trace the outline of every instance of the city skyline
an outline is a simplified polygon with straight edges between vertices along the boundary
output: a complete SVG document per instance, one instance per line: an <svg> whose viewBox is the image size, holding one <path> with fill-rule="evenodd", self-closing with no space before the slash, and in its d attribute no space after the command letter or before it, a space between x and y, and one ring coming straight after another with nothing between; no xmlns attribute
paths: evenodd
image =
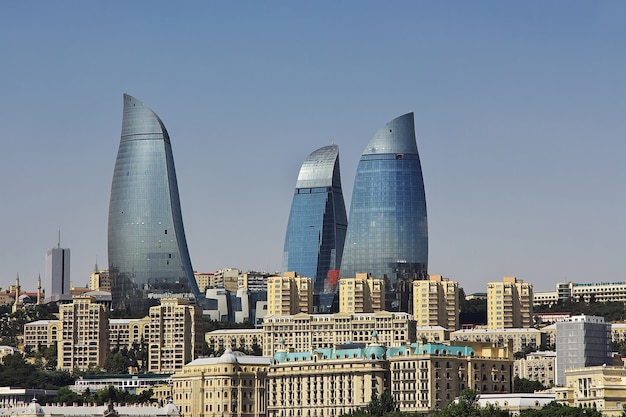
<svg viewBox="0 0 626 417"><path fill-rule="evenodd" d="M511 274L534 284L535 291L552 291L556 282L622 281L626 263L623 259L626 170L622 163L626 87L623 79L625 30L622 18L626 5L616 2L591 2L502 4L493 2L397 2L390 5L381 2L293 4L287 2L222 4L121 3L62 5L10 3L0 5L4 89L0 99L0 135L5 146L1 165L4 237L0 247L0 287L9 287L18 273L24 290L35 289L38 275L44 276L46 251L56 245L58 229L63 233L63 246L72 249L71 276L75 285L85 285L95 264L106 266L108 195L119 133L119 97L124 91L139 97L165 118L175 143L178 180L189 251L194 269L207 272L229 267L280 271L294 177L309 151L332 142L340 146L344 197L349 207L356 167L364 146L380 126L400 114L414 112L429 213L429 273L450 277L468 292L485 291L486 283Z"/></svg>

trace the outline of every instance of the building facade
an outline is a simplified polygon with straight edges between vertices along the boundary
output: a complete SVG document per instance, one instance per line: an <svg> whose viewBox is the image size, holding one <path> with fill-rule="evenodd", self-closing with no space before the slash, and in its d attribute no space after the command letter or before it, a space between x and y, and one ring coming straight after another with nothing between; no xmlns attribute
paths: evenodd
<svg viewBox="0 0 626 417"><path fill-rule="evenodd" d="M368 273L388 281L389 285L387 310L408 312L411 304L411 281L427 278L428 247L427 212L422 171L415 136L413 113L408 113L389 122L374 135L363 153L358 166L353 190L348 229L341 266L340 277L345 278L355 277L357 273Z"/></svg>
<svg viewBox="0 0 626 417"><path fill-rule="evenodd" d="M283 271L293 271L313 279L314 312L330 313L335 296L347 227L347 217L341 184L338 145L329 145L316 150L307 157L301 167L297 180L286 233L283 256Z"/></svg>
<svg viewBox="0 0 626 417"><path fill-rule="evenodd" d="M546 387L551 387L555 385L556 381L556 352L552 351L537 351L526 355L526 357L515 360L514 369L514 376L540 382L540 383Z"/></svg>
<svg viewBox="0 0 626 417"><path fill-rule="evenodd" d="M239 352L228 349L220 357L197 359L187 364L179 371L172 376L172 391L174 403L178 406L182 417L266 417L266 390L267 374L271 358L245 355Z"/></svg>
<svg viewBox="0 0 626 417"><path fill-rule="evenodd" d="M570 317L564 321L555 324L556 330L557 373L556 380L557 385L564 385L566 381L565 372L570 369L582 368L590 366L612 365L611 332L611 324L605 322L603 317L580 315Z"/></svg>
<svg viewBox="0 0 626 417"><path fill-rule="evenodd" d="M201 329L202 311L198 306L190 305L189 300L177 298L161 299L161 305L150 307L150 325L148 345L148 371L154 373L173 373L182 369L183 365L199 357L202 351L203 335Z"/></svg>
<svg viewBox="0 0 626 417"><path fill-rule="evenodd" d="M485 342L494 343L501 347L511 343L512 352L519 352L529 348L537 349L541 346L547 344L547 337L541 330L533 328L507 328L503 329L463 329L455 331L450 334L450 340L456 342Z"/></svg>
<svg viewBox="0 0 626 417"><path fill-rule="evenodd" d="M415 319L418 326L440 326L453 331L459 329L459 299L458 282L450 280L439 275L430 275L428 280L419 280L413 282L413 302L412 311Z"/></svg>
<svg viewBox="0 0 626 417"><path fill-rule="evenodd" d="M339 312L348 314L357 313L370 313L385 310L385 283L383 279L376 278L364 273L357 273L355 278L341 278L339 285Z"/></svg>
<svg viewBox="0 0 626 417"><path fill-rule="evenodd" d="M108 254L113 304L115 309L142 310L155 303L149 299L175 295L196 299L201 302L188 251L183 225L174 163L169 134L159 117L143 103L130 95L124 94L124 106L121 139L112 181L109 211L108 238Z"/></svg>
<svg viewBox="0 0 626 417"><path fill-rule="evenodd" d="M103 366L109 351L109 335L108 328L109 310L103 305L96 302L95 298L87 296L76 296L70 304L63 304L59 306L59 312L61 328L57 335L58 351L57 368L63 370L72 371L73 369L86 370L90 368L98 368Z"/></svg>
<svg viewBox="0 0 626 417"><path fill-rule="evenodd" d="M308 277L300 276L294 272L285 272L282 277L277 276L268 278L267 300L267 315L272 316L280 316L301 313L311 313L313 309L313 293L312 280Z"/></svg>
<svg viewBox="0 0 626 417"><path fill-rule="evenodd" d="M610 366L589 366L589 367L569 369L565 371L565 381L563 389L558 392L562 395L558 398L558 402L573 407L594 409L601 412L603 416L612 417L623 417L623 406L626 402L626 368Z"/></svg>
<svg viewBox="0 0 626 417"><path fill-rule="evenodd" d="M416 341L416 327L412 316L407 313L382 311L377 313L333 314L301 314L286 316L269 316L264 319L263 326L263 355L268 356L273 356L276 350L283 346L287 349L298 351L310 351L320 348L330 348L336 345L351 343L364 343L368 342L373 331L377 332L379 342L387 346L394 347Z"/></svg>
<svg viewBox="0 0 626 417"><path fill-rule="evenodd" d="M210 349L216 352L228 349L242 351L254 351L260 349L262 352L263 336L263 329L220 329L205 333L205 339Z"/></svg>
<svg viewBox="0 0 626 417"><path fill-rule="evenodd" d="M525 328L532 327L533 323L533 295L532 284L523 282L515 277L505 276L501 282L489 282L487 288L487 321L489 329L514 328Z"/></svg>

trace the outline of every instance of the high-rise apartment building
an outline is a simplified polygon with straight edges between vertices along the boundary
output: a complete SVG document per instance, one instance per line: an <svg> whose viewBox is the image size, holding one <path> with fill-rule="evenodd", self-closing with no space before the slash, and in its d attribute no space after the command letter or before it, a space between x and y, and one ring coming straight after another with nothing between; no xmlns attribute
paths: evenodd
<svg viewBox="0 0 626 417"><path fill-rule="evenodd" d="M347 227L347 218L341 184L338 149L337 145L329 145L316 150L307 157L302 165L298 176L285 238L283 258L283 271L294 271L303 276L311 277L313 281L314 303L315 312L326 313L331 311L335 296Z"/></svg>
<svg viewBox="0 0 626 417"><path fill-rule="evenodd" d="M417 281L413 281L413 314L418 326L440 326L452 331L459 329L459 299L458 282L450 280L439 275L430 275L429 280Z"/></svg>
<svg viewBox="0 0 626 417"><path fill-rule="evenodd" d="M357 273L355 278L342 278L339 282L339 311L342 313L369 313L381 311L385 310L385 284L383 279L376 278L364 273Z"/></svg>
<svg viewBox="0 0 626 417"><path fill-rule="evenodd" d="M96 303L96 298L88 296L75 296L71 304L63 304L59 306L60 328L60 333L56 334L58 350L58 369L70 371L74 369L86 370L91 367L102 367L109 352L109 312L105 305Z"/></svg>
<svg viewBox="0 0 626 417"><path fill-rule="evenodd" d="M511 276L505 276L501 282L489 282L487 286L487 320L488 328L492 329L511 328L523 328L532 327L533 323L533 288L531 283L526 283Z"/></svg>
<svg viewBox="0 0 626 417"><path fill-rule="evenodd" d="M269 277L267 285L267 316L277 316L290 315L300 313L312 313L313 290L311 278L299 276L297 273L291 271L284 273L282 277L279 276Z"/></svg>
<svg viewBox="0 0 626 417"><path fill-rule="evenodd" d="M201 356L204 335L202 333L202 309L195 305L190 305L189 300L178 298L163 298L160 305L151 307L149 315L150 319L150 325L148 345L148 371L154 373L172 373L181 370L183 365Z"/></svg>
<svg viewBox="0 0 626 417"><path fill-rule="evenodd" d="M70 248L61 248L59 241L56 248L49 249L46 254L45 274L44 283L44 287L46 298L45 302L55 301L65 296L70 299Z"/></svg>
<svg viewBox="0 0 626 417"><path fill-rule="evenodd" d="M118 309L141 310L154 303L151 299L174 296L201 299L195 280L185 238L173 157L169 134L160 118L143 103L130 95L124 94L124 106L121 139L112 182L109 211L108 238L108 254L113 306Z"/></svg>
<svg viewBox="0 0 626 417"><path fill-rule="evenodd" d="M611 324L605 322L603 317L581 315L569 317L562 322L556 323L556 349L557 353L556 372L556 384L563 386L566 381L565 370L595 366L612 364L611 333Z"/></svg>
<svg viewBox="0 0 626 417"><path fill-rule="evenodd" d="M368 273L388 281L390 287L387 300L388 310L408 312L411 304L411 283L415 280L427 279L428 245L427 214L423 178L415 135L413 113L408 113L391 121L376 133L367 146L359 162L353 190L349 222L342 260L340 276L350 278L361 272Z"/></svg>

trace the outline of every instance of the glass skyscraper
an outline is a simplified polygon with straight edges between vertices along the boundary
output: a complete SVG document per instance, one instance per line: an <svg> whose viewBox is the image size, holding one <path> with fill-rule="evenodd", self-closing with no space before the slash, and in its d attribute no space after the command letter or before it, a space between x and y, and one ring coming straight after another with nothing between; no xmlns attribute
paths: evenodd
<svg viewBox="0 0 626 417"><path fill-rule="evenodd" d="M335 295L347 226L347 217L341 185L338 148L335 144L315 150L306 158L299 172L289 218L284 246L283 271L295 271L301 276L312 278L314 290L314 309L318 312L329 312Z"/></svg>
<svg viewBox="0 0 626 417"><path fill-rule="evenodd" d="M416 143L413 113L409 113L392 120L374 135L362 155L357 169L350 210L349 224L341 267L340 277L355 277L357 272L368 273L378 278L385 278L388 284L387 309L409 312L412 280L427 279L428 243L427 214L423 179L420 161Z"/></svg>
<svg viewBox="0 0 626 417"><path fill-rule="evenodd" d="M160 118L147 106L132 96L124 94L124 103L121 139L113 176L110 199L108 233L108 254L113 306L118 309L140 310L158 301L152 300L167 295L200 299L200 295L194 276L184 232L174 163L169 135Z"/></svg>

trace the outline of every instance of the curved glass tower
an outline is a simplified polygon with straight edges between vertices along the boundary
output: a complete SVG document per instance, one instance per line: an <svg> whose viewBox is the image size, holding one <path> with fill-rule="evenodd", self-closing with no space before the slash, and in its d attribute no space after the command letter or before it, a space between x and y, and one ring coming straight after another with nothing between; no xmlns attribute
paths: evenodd
<svg viewBox="0 0 626 417"><path fill-rule="evenodd" d="M355 180L350 211L350 219L341 267L340 277L355 277L357 272L369 273L378 278L385 278L388 285L387 309L409 312L412 280L427 279L428 245L427 216L423 178L415 135L413 113L408 113L391 121L376 133L367 146L360 159Z"/></svg>
<svg viewBox="0 0 626 417"><path fill-rule="evenodd" d="M161 120L150 108L132 96L124 94L124 106L121 139L113 176L110 199L108 233L108 254L113 307L117 309L141 310L157 302L153 299L167 295L200 299L200 295L194 277L184 232L176 176L169 135Z"/></svg>
<svg viewBox="0 0 626 417"><path fill-rule="evenodd" d="M294 271L303 276L312 278L314 290L314 308L316 312L329 312L335 295L347 226L347 219L340 178L338 147L334 144L316 150L307 157L302 165L298 176L285 238L283 262L283 271Z"/></svg>

